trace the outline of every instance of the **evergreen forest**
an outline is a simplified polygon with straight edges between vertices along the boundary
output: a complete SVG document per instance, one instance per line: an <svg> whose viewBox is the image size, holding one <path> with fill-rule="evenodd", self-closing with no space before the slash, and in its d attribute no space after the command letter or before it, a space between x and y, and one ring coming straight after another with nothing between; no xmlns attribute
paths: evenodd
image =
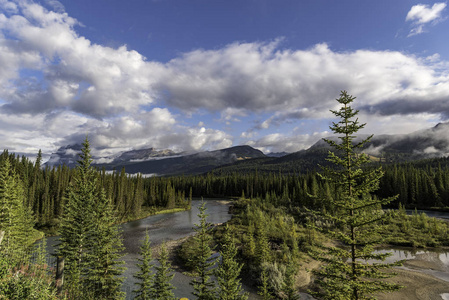
<svg viewBox="0 0 449 300"><path fill-rule="evenodd" d="M37 153L35 161L4 151L0 157L0 299L124 299L125 295L121 289L123 266L121 259L124 250L118 224L156 214L190 209L192 198L230 198L232 219L224 225L213 226L207 222L207 200L201 207L199 216L201 221L195 228L196 234L175 249L175 261L164 245L157 257L153 255L150 234L142 243L136 278L139 282L133 293L135 299L175 299L171 282L174 264L192 276L193 295L185 295L190 299L248 299L242 288L242 282L255 288L262 299L299 299L299 291L311 293L318 299L366 299L378 293L396 291L401 287L385 281L392 273L384 272L399 264L381 264L377 266L361 263L360 260L383 259L387 256L374 254L375 246L383 244L413 247L449 247L449 223L417 213L408 216L405 209L423 209L449 211L449 157L399 163L374 162L358 150L362 145L353 143L353 138L363 126L356 119L357 111L350 107L355 98L343 91L338 100L342 109L333 113L340 119L330 128L341 137L341 144L328 141L335 151L330 153L326 165L316 171L310 169L285 173L280 170L254 170L250 172L218 168L206 174L164 177L147 177L127 174L125 169L110 173L93 167L88 137L84 142L77 167L72 169L66 166L49 167L43 165L41 152ZM58 282L57 270L49 270L45 260L45 243L36 249L33 242L47 235L61 235L58 255L64 260L64 285ZM305 287L298 281L298 273L312 268L314 280ZM213 253L220 253L218 261Z"/></svg>

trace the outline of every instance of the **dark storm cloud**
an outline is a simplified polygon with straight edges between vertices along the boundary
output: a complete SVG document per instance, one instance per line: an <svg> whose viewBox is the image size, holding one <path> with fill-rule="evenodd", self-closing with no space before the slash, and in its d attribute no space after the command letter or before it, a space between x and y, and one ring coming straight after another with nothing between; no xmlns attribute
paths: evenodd
<svg viewBox="0 0 449 300"><path fill-rule="evenodd" d="M411 115L424 113L440 115L442 120L449 120L449 97L438 99L425 100L417 99L399 99L384 101L375 105L366 105L358 108L362 111L373 114L377 114L386 116L397 115Z"/></svg>

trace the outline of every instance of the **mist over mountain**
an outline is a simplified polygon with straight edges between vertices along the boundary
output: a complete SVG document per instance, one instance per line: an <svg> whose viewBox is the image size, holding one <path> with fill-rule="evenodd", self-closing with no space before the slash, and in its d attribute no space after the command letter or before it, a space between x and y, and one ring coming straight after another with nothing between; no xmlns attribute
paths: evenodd
<svg viewBox="0 0 449 300"><path fill-rule="evenodd" d="M256 170L265 171L275 171L280 169L289 172L304 172L315 169L318 164L324 164L330 147L325 141L320 139L308 149L289 154L284 152L278 153L265 154L260 151L249 146L237 146L219 150L202 152L191 154L169 150L157 150L153 148L126 151L115 157L93 157L95 166L111 170L120 170L124 167L127 173L138 173L158 175L197 174L208 172L214 169L251 172ZM374 159L390 162L397 162L447 156L449 155L449 123L441 123L428 129L400 135L374 135L370 142L363 147L362 151L370 155ZM46 164L50 166L65 164L71 167L75 167L81 147L79 143L59 148L50 158ZM358 135L355 142L365 139L369 135ZM337 140L336 136L328 139Z"/></svg>
<svg viewBox="0 0 449 300"><path fill-rule="evenodd" d="M289 154L290 154L290 153L283 151L285 152L273 152L266 154L266 156L271 157L276 157L276 158L285 156Z"/></svg>
<svg viewBox="0 0 449 300"><path fill-rule="evenodd" d="M109 170L115 170L119 171L124 167L126 172L132 174L136 173L160 175L200 174L207 172L216 167L228 164L232 164L238 161L249 160L256 158L266 157L261 151L248 146L236 146L234 147L213 151L208 151L187 155L176 155L141 161L135 161L131 160L125 161L114 160L114 163L104 164L97 164L96 167L103 167Z"/></svg>
<svg viewBox="0 0 449 300"><path fill-rule="evenodd" d="M405 158L410 159L416 159L440 157L449 155L449 122L444 123L440 123L431 128L414 132L409 134L391 135L374 135L370 142L368 143L362 148L364 152L373 156L379 157L387 155L401 155ZM311 149L322 148L331 148L324 140L320 140L309 148ZM354 142L358 142L370 136L359 134L354 140ZM327 138L336 141L336 136Z"/></svg>
<svg viewBox="0 0 449 300"><path fill-rule="evenodd" d="M56 152L51 154L49 160L44 164L49 166L51 166L49 167L60 165L66 165L70 167L71 168L76 166L76 163L79 158L79 153L81 152L82 146L81 144L75 144L71 145L68 145L64 147L60 147Z"/></svg>
<svg viewBox="0 0 449 300"><path fill-rule="evenodd" d="M124 152L119 156L114 159L112 163L116 164L126 162L134 162L150 160L155 159L163 159L169 157L177 156L186 154L184 152L180 153L177 153L173 151L168 149L162 150L156 150L153 148L149 148L147 149L133 150Z"/></svg>

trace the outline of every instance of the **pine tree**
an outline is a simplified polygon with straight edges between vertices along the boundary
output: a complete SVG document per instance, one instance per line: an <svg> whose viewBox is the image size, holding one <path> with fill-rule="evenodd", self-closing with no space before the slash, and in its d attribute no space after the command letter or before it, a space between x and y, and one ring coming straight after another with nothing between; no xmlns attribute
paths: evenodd
<svg viewBox="0 0 449 300"><path fill-rule="evenodd" d="M372 246L378 244L381 239L380 228L377 222L387 215L382 211L381 205L391 202L394 198L378 199L371 197L370 193L378 189L380 179L383 175L381 167L367 171L362 169L362 165L369 161L368 156L355 151L370 140L372 136L354 144L354 134L365 126L365 124L359 124L358 119L352 119L357 115L358 111L352 109L350 104L355 98L343 91L337 101L342 105L339 111L330 111L340 118L339 123L334 122L330 129L340 137L341 143L326 139L324 140L335 149L336 153L330 151L328 160L335 165L336 169L329 167L324 167L324 174L320 174L320 177L334 184L339 193L331 199L322 199L331 202L336 211L320 213L322 217L335 225L324 230L332 237L342 243L343 247L330 247L322 246L311 253L313 257L325 263L325 266L315 272L319 289L316 293L321 299L372 299L373 294L379 292L389 292L399 289L398 285L388 283L379 279L391 277L391 273L386 274L383 270L390 268L394 264L371 264L365 261L370 260L384 260L389 254L375 254Z"/></svg>
<svg viewBox="0 0 449 300"><path fill-rule="evenodd" d="M73 180L68 190L68 197L60 227L60 242L57 254L65 258L65 273L66 289L73 298L80 298L93 297L103 299L116 299L122 296L120 289L121 279L117 277L124 270L119 266L122 262L117 261L120 252L123 248L120 234L116 225L112 207L103 190L98 184L96 171L91 166L91 158L89 141L86 136Z"/></svg>
<svg viewBox="0 0 449 300"><path fill-rule="evenodd" d="M46 243L44 238L35 251L37 258L33 264L29 260L18 266L7 265L5 260L0 255L0 299L20 300L24 299L43 300L55 300L60 299L57 294L52 275L49 271L46 262L46 253L45 249Z"/></svg>
<svg viewBox="0 0 449 300"><path fill-rule="evenodd" d="M260 275L261 285L260 283L259 288L258 295L260 295L261 296L263 300L270 300L274 298L269 290L268 272L266 266L262 266L261 277Z"/></svg>
<svg viewBox="0 0 449 300"><path fill-rule="evenodd" d="M245 248L246 256L252 258L255 256L256 250L256 244L254 238L254 226L253 224L249 224L247 233L248 237L248 241L246 244Z"/></svg>
<svg viewBox="0 0 449 300"><path fill-rule="evenodd" d="M11 163L10 158L6 157L6 159L0 160L0 299L41 299L56 300L56 294L51 282L51 275L49 275L45 258L45 239L40 245L37 254L37 264L30 263L30 257L29 252L32 242L30 234L33 229L33 224L30 218L31 214L24 200L23 184Z"/></svg>
<svg viewBox="0 0 449 300"><path fill-rule="evenodd" d="M27 261L27 250L30 245L30 234L33 228L32 218L30 218L31 214L25 204L22 183L12 166L10 160L6 157L0 166L0 232L3 236L0 246L0 254L13 266L21 262Z"/></svg>
<svg viewBox="0 0 449 300"><path fill-rule="evenodd" d="M36 171L40 170L42 161L42 153L41 149L39 149L36 159L34 167Z"/></svg>
<svg viewBox="0 0 449 300"><path fill-rule="evenodd" d="M60 242L57 254L65 258L65 266L64 273L66 285L73 297L81 297L83 290L85 272L89 268L87 254L89 252L88 243L89 235L93 232L95 224L95 198L97 191L94 170L90 168L91 158L89 144L86 137L80 157L74 178L69 187L66 206L65 206L60 228Z"/></svg>
<svg viewBox="0 0 449 300"><path fill-rule="evenodd" d="M210 277L213 273L212 267L215 265L216 259L211 259L212 251L210 245L212 238L210 234L210 230L208 227L205 203L204 200L199 208L200 213L198 215L200 219L200 224L196 224L194 229L196 233L194 237L195 243L197 245L196 254L193 259L196 263L195 270L198 274L198 278L193 279L191 283L194 289L193 295L194 295L200 300L211 300L215 299L215 285Z"/></svg>
<svg viewBox="0 0 449 300"><path fill-rule="evenodd" d="M282 290L285 295L285 299L290 300L299 300L300 298L298 293L295 289L295 276L297 272L297 266L293 257L290 257L287 265L283 280L282 286Z"/></svg>
<svg viewBox="0 0 449 300"><path fill-rule="evenodd" d="M89 236L88 243L90 249L88 257L89 267L86 273L86 278L88 282L89 289L93 292L95 299L119 299L124 298L124 294L121 290L121 285L124 278L119 276L124 272L123 261L118 261L124 248L120 231L118 225L115 224L117 220L114 215L114 211L109 199L106 198L103 188L98 195L95 211L95 224L92 231Z"/></svg>
<svg viewBox="0 0 449 300"><path fill-rule="evenodd" d="M148 233L147 231L145 237L143 244L140 248L140 254L142 258L138 258L139 264L138 262L139 271L133 276L139 281L135 284L139 286L139 288L133 291L136 295L135 299L140 300L149 300L154 298L154 286L153 288L154 275L152 270L153 266L152 261L153 260L152 253L151 244Z"/></svg>
<svg viewBox="0 0 449 300"><path fill-rule="evenodd" d="M174 288L170 282L173 278L175 274L171 274L172 271L170 261L169 263L167 248L164 242L161 247L161 251L160 256L158 260L160 266L155 266L156 273L155 275L153 287L154 293L154 299L161 300L173 300L175 299L174 295L172 291Z"/></svg>
<svg viewBox="0 0 449 300"><path fill-rule="evenodd" d="M231 234L232 232L228 224L226 224L225 231L223 238L224 240L220 252L221 258L221 262L215 272L217 278L219 290L218 297L221 300L245 300L248 298L247 294L243 293L239 277L243 264L241 264L236 261L237 249Z"/></svg>
<svg viewBox="0 0 449 300"><path fill-rule="evenodd" d="M267 263L271 261L271 248L269 238L268 238L265 225L259 222L256 226L257 239L256 242L256 261L261 267L263 263Z"/></svg>

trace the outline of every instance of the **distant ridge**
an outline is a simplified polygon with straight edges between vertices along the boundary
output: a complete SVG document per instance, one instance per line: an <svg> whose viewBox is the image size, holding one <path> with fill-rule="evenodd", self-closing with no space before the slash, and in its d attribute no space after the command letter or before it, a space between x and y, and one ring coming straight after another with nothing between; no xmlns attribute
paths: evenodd
<svg viewBox="0 0 449 300"><path fill-rule="evenodd" d="M374 135L371 142L367 143L361 151L369 155L374 162L395 163L419 160L430 158L446 157L449 156L449 122L444 123L440 123L433 127L408 134L394 135ZM328 164L326 159L331 148L325 141L320 139L308 149L289 154L278 158L274 157L237 163L233 165L223 166L212 171L218 173L227 173L238 172L243 173L258 172L265 173L269 172L294 174L305 173L319 169L319 165L324 165ZM356 142L368 137L370 135L357 135ZM328 139L337 140L337 137L328 137Z"/></svg>
<svg viewBox="0 0 449 300"><path fill-rule="evenodd" d="M189 155L184 155L155 160L149 160L137 162L132 162L132 161L98 165L98 167L104 167L108 170L120 170L124 167L127 173L134 174L134 173L151 174L162 176L170 175L193 174L199 174L207 172L218 166L235 163L235 162L257 158L266 157L262 152L249 146L236 146L234 147L212 151L207 151Z"/></svg>
<svg viewBox="0 0 449 300"><path fill-rule="evenodd" d="M289 154L285 153L274 153L266 155L260 151L249 146L239 146L218 150L201 152L194 154L177 153L171 150L156 150L152 148L127 151L114 158L102 158L110 163L98 163L93 165L108 170L120 170L124 167L127 173L139 173L156 175L160 176L188 174L202 174L210 171L217 172L252 172L256 171L265 172L304 173L316 170L318 164L322 165L327 163L326 159L330 147L323 140L319 140L308 149ZM409 134L393 135L374 135L370 143L366 144L362 151L368 154L374 161L393 162L400 162L416 160L427 158L443 157L449 155L449 122L438 124L431 128L414 132ZM57 152L52 154L47 165L65 164L71 167L75 166L82 145L76 144L59 148ZM369 135L358 135L358 140L365 138Z"/></svg>
<svg viewBox="0 0 449 300"><path fill-rule="evenodd" d="M156 150L153 148L149 148L147 149L133 150L124 152L119 156L113 160L113 163L127 162L136 161L142 161L154 159L158 159L170 157L175 156L183 155L183 153L177 153L171 150Z"/></svg>
<svg viewBox="0 0 449 300"><path fill-rule="evenodd" d="M79 153L81 152L82 146L81 144L75 144L71 145L68 145L64 147L60 147L55 153L52 153L49 159L45 164L45 165L50 166L65 165L70 167L71 168L75 167L77 162L79 158Z"/></svg>

